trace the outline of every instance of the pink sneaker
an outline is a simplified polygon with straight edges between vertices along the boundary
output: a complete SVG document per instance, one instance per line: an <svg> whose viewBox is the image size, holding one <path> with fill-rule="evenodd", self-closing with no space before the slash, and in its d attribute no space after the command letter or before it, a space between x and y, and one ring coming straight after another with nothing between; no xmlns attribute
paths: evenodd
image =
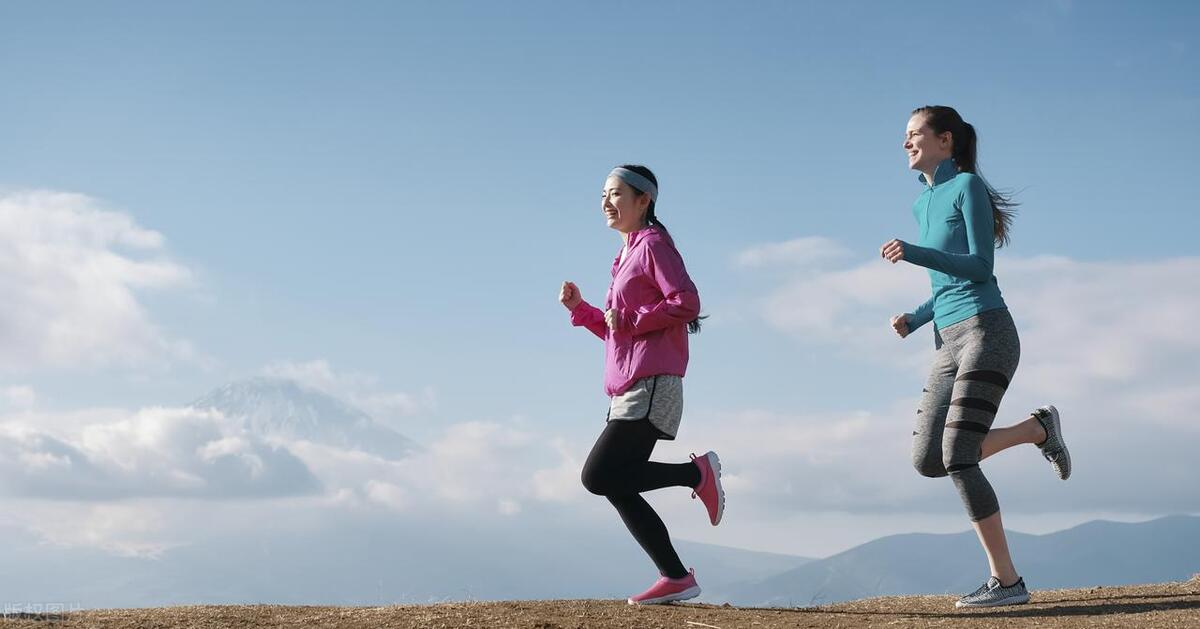
<svg viewBox="0 0 1200 629"><path fill-rule="evenodd" d="M689 570L689 574L682 578L674 579L663 576L658 579L648 590L630 598L626 601L631 605L640 605L659 604L690 599L700 595L701 589L694 578L694 570Z"/></svg>
<svg viewBox="0 0 1200 629"><path fill-rule="evenodd" d="M694 454L690 456L699 469L701 478L699 485L693 489L692 499L699 497L707 509L711 524L716 527L722 519L725 501L725 497L720 478L721 474L721 468L717 453L710 451L700 458Z"/></svg>

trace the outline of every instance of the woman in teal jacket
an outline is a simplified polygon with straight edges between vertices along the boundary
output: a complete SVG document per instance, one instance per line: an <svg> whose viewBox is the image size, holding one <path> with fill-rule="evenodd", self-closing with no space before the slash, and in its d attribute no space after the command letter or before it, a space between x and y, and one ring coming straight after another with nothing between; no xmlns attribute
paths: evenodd
<svg viewBox="0 0 1200 629"><path fill-rule="evenodd" d="M959 599L956 607L982 607L1026 603L1030 596L1010 557L995 493L980 469L979 461L1006 448L1025 443L1036 443L1061 480L1070 476L1070 457L1062 438L1058 409L1049 405L1033 411L1027 419L1007 428L991 429L999 404L1015 372L1020 354L1019 338L993 272L994 248L1006 244L1015 203L991 187L976 171L976 131L951 107L927 106L914 111L908 123L904 145L911 169L919 171L925 188L912 209L920 229L918 245L893 239L881 246L881 256L894 264L903 260L928 269L933 295L911 312L892 317L892 327L903 338L926 323L934 321L935 362L918 411L913 444L913 465L922 476L952 478L989 560L991 576L978 590Z"/></svg>

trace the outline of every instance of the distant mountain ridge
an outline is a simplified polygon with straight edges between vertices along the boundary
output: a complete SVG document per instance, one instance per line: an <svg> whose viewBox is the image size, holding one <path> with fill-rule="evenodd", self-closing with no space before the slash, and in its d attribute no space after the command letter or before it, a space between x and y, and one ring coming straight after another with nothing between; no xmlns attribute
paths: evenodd
<svg viewBox="0 0 1200 629"><path fill-rule="evenodd" d="M987 578L987 561L973 531L954 534L908 534L883 537L822 560L815 561L766 579L742 583L711 595L710 600L757 606L799 606L830 603L877 596L958 593L972 591ZM1009 531L1008 539L1016 565L1030 588L1045 589L1187 580L1200 569L1200 517L1180 515L1139 523L1094 521L1054 533L1037 536Z"/></svg>
<svg viewBox="0 0 1200 629"><path fill-rule="evenodd" d="M497 518L480 525L431 517L397 518L394 514L334 511L319 522L300 519L271 522L257 529L217 532L165 551L157 560L120 557L95 549L39 544L35 535L0 524L0 554L6 558L0 589L12 600L68 600L83 607L146 606L229 603L271 603L321 605L380 605L419 602L599 598L622 600L654 578L653 565L619 524L576 518L554 508L527 518ZM986 562L971 532L948 535L910 534L882 538L820 561L681 541L676 544L687 566L693 566L704 591L699 601L754 606L802 606L902 592L913 594L958 594L975 589L986 575ZM1010 534L1016 560L1031 588L1039 589L1185 580L1200 569L1200 550L1195 549L1200 517L1174 516L1132 525L1098 521L1048 535Z"/></svg>
<svg viewBox="0 0 1200 629"><path fill-rule="evenodd" d="M258 436L289 440L305 440L341 448L358 450L390 459L400 459L418 450L417 444L398 432L378 422L364 412L334 397L288 379L259 377L227 384L208 393L191 404L195 408L217 410L229 417L243 421L247 430Z"/></svg>
<svg viewBox="0 0 1200 629"><path fill-rule="evenodd" d="M294 520L265 523L260 529L218 532L165 551L157 560L116 556L97 549L41 545L34 534L0 524L0 556L5 557L5 570L0 572L0 592L10 600L66 600L83 607L134 607L190 604L249 603L376 605L473 600L600 598L623 600L657 578L654 566L619 523L556 516L552 509L532 519L496 518L481 528L480 523L426 518L401 519L390 513L334 512L319 523ZM704 588L722 588L738 581L763 578L805 563L805 558L681 541L675 544L689 565L695 565Z"/></svg>

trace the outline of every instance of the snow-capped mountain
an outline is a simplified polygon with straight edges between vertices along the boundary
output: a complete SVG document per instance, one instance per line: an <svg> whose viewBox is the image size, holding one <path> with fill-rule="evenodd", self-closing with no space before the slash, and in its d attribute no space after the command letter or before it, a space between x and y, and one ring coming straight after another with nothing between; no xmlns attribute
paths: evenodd
<svg viewBox="0 0 1200 629"><path fill-rule="evenodd" d="M216 410L231 418L242 421L249 432L268 439L301 440L342 448L358 450L390 459L402 458L418 449L417 444L396 431L378 422L364 412L334 397L291 380L275 378L254 378L229 384L214 390L192 403L195 408Z"/></svg>

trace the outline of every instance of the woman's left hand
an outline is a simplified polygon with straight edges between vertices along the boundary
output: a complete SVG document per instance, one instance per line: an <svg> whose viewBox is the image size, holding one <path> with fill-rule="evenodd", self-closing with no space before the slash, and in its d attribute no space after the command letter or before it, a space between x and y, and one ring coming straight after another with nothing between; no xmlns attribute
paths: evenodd
<svg viewBox="0 0 1200 629"><path fill-rule="evenodd" d="M606 324L610 330L617 331L621 326L621 314L619 310L615 308L605 311L605 320Z"/></svg>
<svg viewBox="0 0 1200 629"><path fill-rule="evenodd" d="M880 252L882 257L894 264L900 261L904 260L904 249L906 243L897 239L893 239L881 246Z"/></svg>

